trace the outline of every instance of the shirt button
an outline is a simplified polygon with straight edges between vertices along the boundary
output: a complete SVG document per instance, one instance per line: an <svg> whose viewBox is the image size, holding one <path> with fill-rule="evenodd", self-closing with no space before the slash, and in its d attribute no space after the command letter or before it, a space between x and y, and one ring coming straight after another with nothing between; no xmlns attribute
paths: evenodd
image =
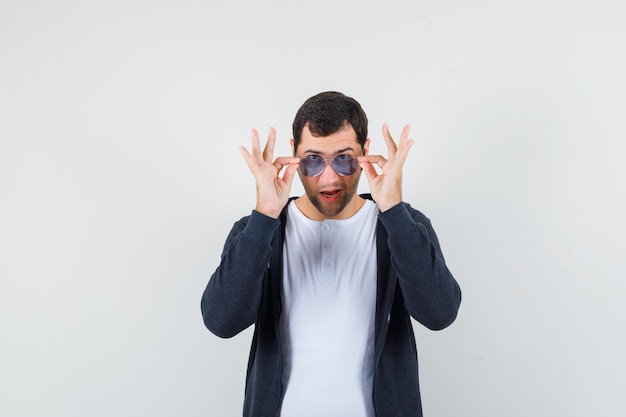
<svg viewBox="0 0 626 417"><path fill-rule="evenodd" d="M325 265L326 268L330 268L331 265L330 262L327 262Z"/></svg>
<svg viewBox="0 0 626 417"><path fill-rule="evenodd" d="M325 242L324 244L324 248L326 249L330 248L331 244L329 242Z"/></svg>
<svg viewBox="0 0 626 417"><path fill-rule="evenodd" d="M328 224L324 224L324 228L325 230L329 230L330 229L330 225Z"/></svg>

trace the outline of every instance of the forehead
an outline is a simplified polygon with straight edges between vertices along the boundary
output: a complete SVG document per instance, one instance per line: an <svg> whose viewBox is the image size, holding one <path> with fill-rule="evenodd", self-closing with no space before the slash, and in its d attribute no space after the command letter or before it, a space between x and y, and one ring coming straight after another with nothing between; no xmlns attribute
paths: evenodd
<svg viewBox="0 0 626 417"><path fill-rule="evenodd" d="M348 124L343 128L332 134L327 136L313 136L310 131L307 124L303 129L297 151L301 154L309 153L324 154L334 154L338 152L344 152L348 150L352 150L358 152L362 151L357 139L357 135L353 127Z"/></svg>

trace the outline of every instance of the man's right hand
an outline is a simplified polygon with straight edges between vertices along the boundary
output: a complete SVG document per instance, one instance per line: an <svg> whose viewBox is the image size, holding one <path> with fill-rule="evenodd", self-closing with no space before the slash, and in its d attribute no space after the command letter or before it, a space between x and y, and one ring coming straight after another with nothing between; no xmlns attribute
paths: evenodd
<svg viewBox="0 0 626 417"><path fill-rule="evenodd" d="M270 128L267 143L262 153L258 133L255 128L252 131L252 143L250 152L244 146L239 148L249 168L256 180L257 202L255 210L270 217L278 218L282 210L288 201L292 184L300 159L295 157L278 157L273 161L273 156L276 138L276 133L274 128ZM282 178L279 176L280 172L285 166L286 168Z"/></svg>

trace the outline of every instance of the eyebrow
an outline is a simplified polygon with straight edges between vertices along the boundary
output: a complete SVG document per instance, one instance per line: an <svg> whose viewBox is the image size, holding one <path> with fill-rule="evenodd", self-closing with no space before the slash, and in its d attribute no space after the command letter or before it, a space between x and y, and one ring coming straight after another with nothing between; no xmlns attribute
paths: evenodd
<svg viewBox="0 0 626 417"><path fill-rule="evenodd" d="M342 154L348 151L353 151L354 153L354 148L350 147L346 147L335 151L333 155L337 155ZM316 150L314 149L310 149L303 152L303 155L313 154L318 155L324 155L324 153Z"/></svg>

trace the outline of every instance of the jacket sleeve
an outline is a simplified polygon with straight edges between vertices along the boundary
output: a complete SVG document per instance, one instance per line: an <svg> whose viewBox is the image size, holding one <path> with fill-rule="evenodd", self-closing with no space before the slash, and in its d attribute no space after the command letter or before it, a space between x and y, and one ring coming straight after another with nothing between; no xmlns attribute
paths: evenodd
<svg viewBox="0 0 626 417"><path fill-rule="evenodd" d="M416 320L428 328L434 330L439 330L448 326L455 320L461 301L461 291L457 282L447 267L436 235L428 218L405 203L401 203L378 215L388 234L388 246L390 250L392 265L396 273L408 313Z"/></svg>
<svg viewBox="0 0 626 417"><path fill-rule="evenodd" d="M240 220L233 227L225 243L220 264L211 277L201 299L201 309L204 322L207 328L219 337L232 337L247 328L255 322L261 298L264 278L267 273L272 249L270 243L280 224L279 220L271 218L257 212L253 211L251 215Z"/></svg>

